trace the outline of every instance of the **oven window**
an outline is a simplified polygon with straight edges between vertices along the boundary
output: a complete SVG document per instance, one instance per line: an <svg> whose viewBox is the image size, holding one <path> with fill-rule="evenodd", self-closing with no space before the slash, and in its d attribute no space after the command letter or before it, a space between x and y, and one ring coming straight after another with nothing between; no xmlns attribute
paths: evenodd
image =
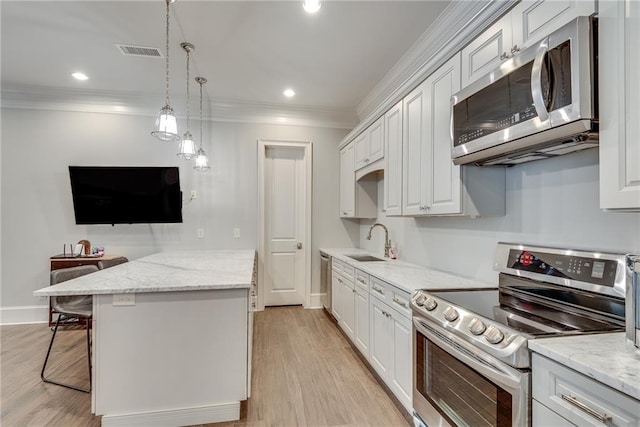
<svg viewBox="0 0 640 427"><path fill-rule="evenodd" d="M416 382L417 390L451 423L457 426L471 426L475 427L488 426L502 427L512 425L512 396L507 392L470 368L430 341L420 333L416 331L417 341L417 375Z"/></svg>

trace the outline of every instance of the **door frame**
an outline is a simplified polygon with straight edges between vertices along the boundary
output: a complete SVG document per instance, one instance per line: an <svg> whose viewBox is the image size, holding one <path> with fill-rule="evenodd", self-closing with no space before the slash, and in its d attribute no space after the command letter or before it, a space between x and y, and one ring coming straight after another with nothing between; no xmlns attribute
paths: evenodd
<svg viewBox="0 0 640 427"><path fill-rule="evenodd" d="M306 182L304 208L304 244L306 248L304 260L304 301L303 308L311 307L311 261L312 247L311 243L312 215L312 141L296 141L276 139L258 139L258 222L259 235L258 240L258 265L257 310L264 310L264 295L262 291L264 287L265 249L265 193L264 189L265 181L265 161L267 148L273 147L300 148L304 149L305 169L305 178Z"/></svg>

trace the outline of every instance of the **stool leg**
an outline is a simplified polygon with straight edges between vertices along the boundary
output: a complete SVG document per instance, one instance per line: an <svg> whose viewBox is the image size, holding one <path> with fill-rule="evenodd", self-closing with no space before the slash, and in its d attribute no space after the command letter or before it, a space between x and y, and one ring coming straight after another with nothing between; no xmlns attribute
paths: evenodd
<svg viewBox="0 0 640 427"><path fill-rule="evenodd" d="M44 375L45 371L48 361L53 344L62 315L63 314L59 314L54 328L53 333L48 349L41 373L41 379L46 382L48 382Z"/></svg>

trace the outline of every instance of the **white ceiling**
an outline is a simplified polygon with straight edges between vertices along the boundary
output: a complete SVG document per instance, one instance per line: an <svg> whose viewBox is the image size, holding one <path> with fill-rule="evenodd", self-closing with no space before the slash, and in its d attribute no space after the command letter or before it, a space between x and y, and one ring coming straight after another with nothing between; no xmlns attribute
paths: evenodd
<svg viewBox="0 0 640 427"><path fill-rule="evenodd" d="M356 107L444 10L449 1L324 1L319 12L313 16L304 12L301 1L201 1L179 0L171 6L170 68L171 74L171 103L177 109L184 107L186 94L186 55L179 45L183 40L193 43L197 48L191 55L191 109L197 111L198 87L192 77L202 76L210 80L204 89L212 102L275 106L281 109L332 110L355 116ZM9 92L30 92L33 98L54 98L62 93L90 96L103 102L124 104L143 99L158 110L164 97L164 59L124 56L114 45L118 43L152 47L165 51L165 1L4 1L0 2L1 24L1 80L4 99ZM70 76L73 71L82 71L91 78L81 83ZM281 94L286 87L293 87L298 94L290 100Z"/></svg>

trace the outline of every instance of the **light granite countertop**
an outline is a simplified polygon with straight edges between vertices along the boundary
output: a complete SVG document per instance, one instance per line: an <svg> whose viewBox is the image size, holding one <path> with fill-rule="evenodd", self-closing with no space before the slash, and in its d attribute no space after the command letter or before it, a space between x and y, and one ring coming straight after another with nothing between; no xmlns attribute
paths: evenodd
<svg viewBox="0 0 640 427"><path fill-rule="evenodd" d="M624 332L617 333L595 334L533 339L529 343L529 348L533 351L579 372L640 401L640 349L627 349Z"/></svg>
<svg viewBox="0 0 640 427"><path fill-rule="evenodd" d="M195 250L193 251L182 251L162 252L154 254L58 284L40 289L34 292L34 296L85 295L131 293L185 291L242 288L251 288L255 250Z"/></svg>
<svg viewBox="0 0 640 427"><path fill-rule="evenodd" d="M459 289L497 288L497 282L493 284L484 283L473 279L465 278L414 264L398 260L372 261L360 262L346 256L359 254L370 255L383 258L383 256L355 248L321 248L319 251L348 264L366 273L376 277L401 289L411 293L419 289L434 290Z"/></svg>

